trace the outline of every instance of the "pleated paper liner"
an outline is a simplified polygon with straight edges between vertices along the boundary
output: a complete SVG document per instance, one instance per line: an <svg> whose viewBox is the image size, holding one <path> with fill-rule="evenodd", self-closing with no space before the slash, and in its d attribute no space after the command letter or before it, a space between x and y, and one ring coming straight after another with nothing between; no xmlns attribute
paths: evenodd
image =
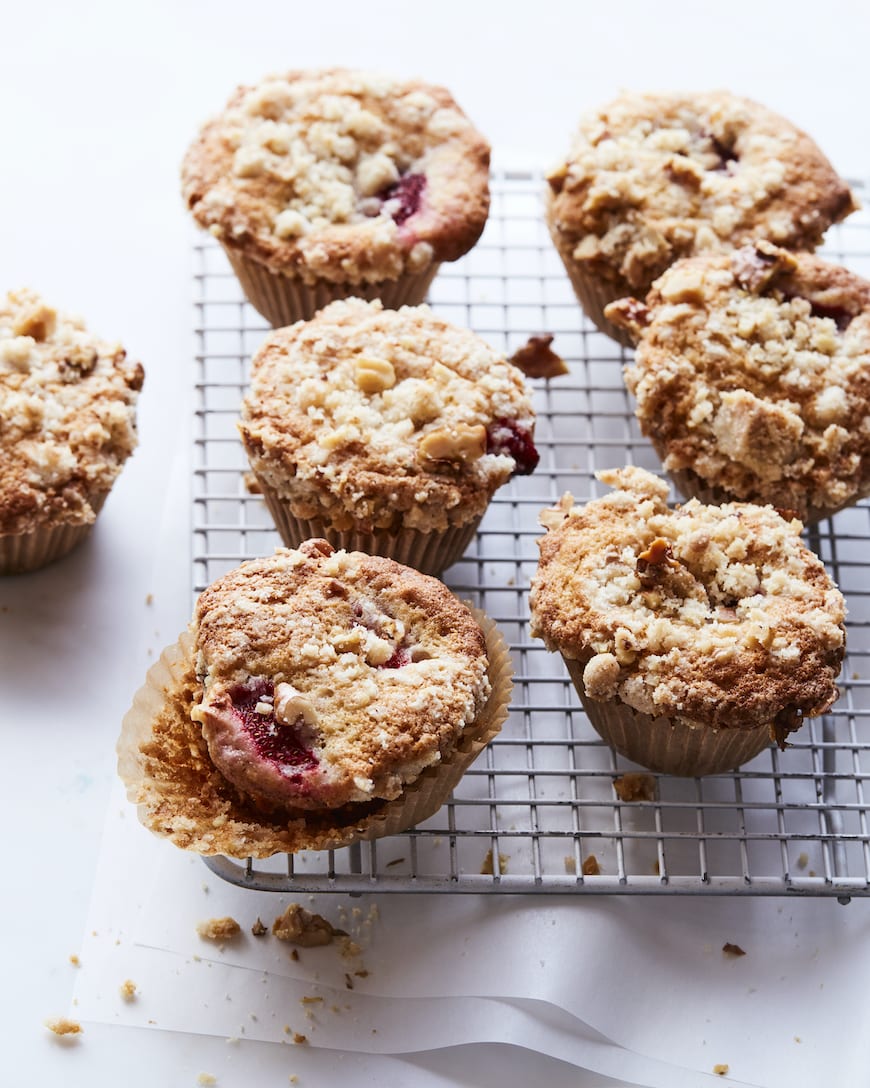
<svg viewBox="0 0 870 1088"><path fill-rule="evenodd" d="M692 728L675 719L651 716L640 712L618 699L603 701L593 699L586 694L583 678L584 662L563 658L591 725L604 741L626 758L651 770L674 775L691 777L730 771L754 758L771 742L769 727L764 725L748 730L717 730L704 727Z"/></svg>
<svg viewBox="0 0 870 1088"><path fill-rule="evenodd" d="M40 569L64 557L88 537L94 522L81 524L62 524L39 529L29 533L0 535L0 575L27 573ZM108 492L90 498L90 504L96 516L105 503Z"/></svg>
<svg viewBox="0 0 870 1088"><path fill-rule="evenodd" d="M300 518L293 515L290 504L259 478L258 485L285 546L293 548L312 538L324 538L335 548L387 557L426 574L438 576L462 557L474 538L482 516L475 517L461 525L444 530L428 532L405 528L395 532L387 530L335 529L327 520L318 517Z"/></svg>
<svg viewBox="0 0 870 1088"><path fill-rule="evenodd" d="M324 280L309 285L299 278L271 271L264 265L228 248L224 249L246 297L253 307L275 328L286 326L301 320L308 320L318 311L336 299L355 297L368 300L379 299L387 309L397 309L405 305L418 305L424 301L430 286L440 266L440 262L434 262L418 273L407 273L394 280L385 280L372 283L334 283Z"/></svg>
<svg viewBox="0 0 870 1088"><path fill-rule="evenodd" d="M507 645L493 622L477 609L471 609L485 634L492 692L476 723L467 726L451 758L427 769L396 799L320 812L264 813L244 798L217 771L210 760L200 727L189 719L189 711L198 686L194 676L192 635L185 631L152 667L123 721L118 747L119 773L126 786L128 798L138 806L139 819L151 831L170 840L178 846L204 855L220 854L236 858L267 857L275 853L339 848L360 840L370 840L398 833L427 819L443 805L482 749L496 736L507 717L512 687L512 667Z"/></svg>

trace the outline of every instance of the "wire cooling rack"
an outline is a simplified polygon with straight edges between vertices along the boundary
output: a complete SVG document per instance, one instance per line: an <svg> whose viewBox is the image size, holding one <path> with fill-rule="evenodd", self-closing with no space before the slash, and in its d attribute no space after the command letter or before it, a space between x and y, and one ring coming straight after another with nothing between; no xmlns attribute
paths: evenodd
<svg viewBox="0 0 870 1088"><path fill-rule="evenodd" d="M864 503L824 522L806 538L839 584L849 607L848 652L841 679L841 699L827 716L806 722L785 753L771 747L737 772L690 779L650 774L651 800L622 801L615 789L622 774L637 769L601 742L587 721L560 659L528 636L528 585L537 561L538 512L569 490L581 502L602 493L595 470L632 463L661 473L656 454L640 433L620 373L629 353L593 328L583 316L541 219L542 176L529 172L494 176L492 212L483 239L465 259L442 267L429 296L437 314L475 330L509 354L534 334L554 333L554 347L570 365L570 376L532 382L538 419L536 437L542 460L534 476L515 479L498 492L466 557L444 574L449 587L493 617L510 643L515 669L514 703L502 732L465 776L451 801L425 823L400 835L335 851L307 852L248 863L208 858L212 871L241 886L280 891L720 894L870 896L870 839L865 785L870 768L870 508ZM263 500L245 490L247 463L235 427L251 356L267 332L266 324L244 300L219 247L208 239L195 247L196 395L193 485L193 594L242 560L270 553L280 543ZM870 279L870 214L861 211L831 232L824 253Z"/></svg>

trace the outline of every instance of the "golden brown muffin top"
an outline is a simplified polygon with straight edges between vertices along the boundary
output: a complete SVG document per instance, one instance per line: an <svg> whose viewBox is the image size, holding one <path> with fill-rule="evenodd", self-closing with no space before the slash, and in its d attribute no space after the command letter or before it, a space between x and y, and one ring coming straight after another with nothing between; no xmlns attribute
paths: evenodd
<svg viewBox="0 0 870 1088"><path fill-rule="evenodd" d="M291 71L236 90L222 114L207 123L188 151L182 167L183 194L198 223L216 235L223 244L265 264L271 270L311 280L358 283L397 278L405 272L418 272L434 261L455 260L473 246L483 229L489 208L488 177L489 147L445 88L368 72L333 69L322 71Z"/></svg>
<svg viewBox="0 0 870 1088"><path fill-rule="evenodd" d="M566 258L581 262L591 273L628 293L645 293L652 281L678 258L705 251L724 251L761 237L791 249L813 250L829 226L847 216L857 205L849 189L808 135L760 104L725 92L692 94L623 94L596 112L583 116L567 157L549 175L548 218L557 246Z"/></svg>
<svg viewBox="0 0 870 1088"><path fill-rule="evenodd" d="M312 319L271 333L253 360L251 388L244 401L240 431L255 472L291 505L297 517L327 516L338 529L347 523L380 528L443 529L481 515L495 490L516 473L531 472L538 460L533 443L534 416L522 374L476 334L435 317L426 305L386 311L379 303L352 299L333 302Z"/></svg>
<svg viewBox="0 0 870 1088"><path fill-rule="evenodd" d="M96 515L91 503L105 496L136 444L134 407L144 378L141 364L128 362L122 346L100 340L88 332L81 318L59 313L32 290L19 289L0 299L0 534L16 535L61 524L78 525L91 523Z"/></svg>
<svg viewBox="0 0 870 1088"><path fill-rule="evenodd" d="M204 687L191 718L201 723L212 760L224 776L250 796L281 808L320 809L395 797L427 767L450 758L466 726L474 722L490 694L485 638L470 612L441 582L382 557L335 550L323 540L312 540L295 550L280 549L271 557L244 563L209 586L199 597L193 623L197 673Z"/></svg>
<svg viewBox="0 0 870 1088"><path fill-rule="evenodd" d="M597 474L614 492L578 508L569 495L540 517L548 532L540 542L540 561L531 589L532 635L543 639L548 648L583 663L586 691L593 699L619 699L644 714L675 718L693 727L752 729L767 723L778 740L799 727L803 717L821 714L837 699L836 680L845 651L844 601L819 560L800 540L801 523L784 519L771 508L740 503L707 507L694 500L670 510L666 504L667 484L639 468L626 468Z"/></svg>
<svg viewBox="0 0 870 1088"><path fill-rule="evenodd" d="M610 319L629 328L638 340L635 362L625 370L627 385L637 398L637 415L644 433L651 438L669 470L689 469L738 500L773 504L794 511L803 520L833 511L870 493L870 284L847 270L808 254L793 255L762 241L728 255L705 255L678 262L656 282L644 305L631 298L614 303L605 311Z"/></svg>

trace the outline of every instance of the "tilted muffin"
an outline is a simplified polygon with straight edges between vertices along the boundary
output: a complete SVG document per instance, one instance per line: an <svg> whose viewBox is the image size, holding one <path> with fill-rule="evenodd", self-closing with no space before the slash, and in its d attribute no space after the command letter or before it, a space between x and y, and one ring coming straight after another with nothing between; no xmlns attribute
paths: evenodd
<svg viewBox="0 0 870 1088"><path fill-rule="evenodd" d="M188 151L182 167L183 195L197 222L219 238L250 302L276 327L309 317L332 299L353 295L380 299L391 307L422 302L441 261L457 260L476 243L487 219L489 147L446 89L417 81L343 69L291 71L236 90L222 114L206 124Z"/></svg>
<svg viewBox="0 0 870 1088"><path fill-rule="evenodd" d="M723 252L762 237L791 250L813 250L830 225L848 216L857 205L849 188L808 135L762 105L724 92L693 94L625 94L582 119L567 157L549 174L547 218L551 233L582 306L598 328L625 344L632 343L624 331L609 324L603 312L607 303L630 294L642 299L654 280L677 259L706 251Z"/></svg>
<svg viewBox="0 0 870 1088"><path fill-rule="evenodd" d="M119 344L102 341L88 332L80 318L59 313L32 290L19 289L0 299L0 575L36 570L66 554L85 538L123 465L136 445L135 402L143 381L142 365L129 362Z"/></svg>
<svg viewBox="0 0 870 1088"><path fill-rule="evenodd" d="M637 418L683 494L707 501L737 500L771 504L793 512L805 522L814 522L870 494L870 284L849 271L808 254L793 255L762 241L727 255L705 255L678 262L657 281L644 304L632 298L610 304L606 313L638 338L634 364L626 369L626 383L637 398Z"/></svg>
<svg viewBox="0 0 870 1088"><path fill-rule="evenodd" d="M653 770L681 775L700 775L728 770L753 758L773 738L781 747L804 719L824 713L837 699L836 679L845 653L844 601L816 556L800 542L801 522L784 520L773 508L744 504L705 506L694 499L672 511L666 504L667 484L641 469L627 468L597 474L614 492L576 508L570 495L540 516L548 531L540 543L540 563L531 585L532 634L562 655L593 727L621 754Z"/></svg>
<svg viewBox="0 0 870 1088"><path fill-rule="evenodd" d="M119 747L121 772L147 826L184 847L204 853L266 856L277 851L327 847L398 831L429 816L444 802L464 771L506 718L510 687L509 655L493 625L484 620L484 630L469 610L438 581L384 558L333 550L325 540L311 540L297 550L279 550L269 558L247 562L217 580L200 595L189 634L164 657L127 715Z"/></svg>
<svg viewBox="0 0 870 1088"><path fill-rule="evenodd" d="M514 474L531 472L539 459L533 443L534 415L522 374L476 334L438 319L426 306L385 311L380 303L352 299L334 302L310 321L272 332L253 360L251 387L244 400L240 432L254 472L285 544L291 547L312 536L323 536L337 546L375 551L436 575L460 557L470 542L494 492Z"/></svg>

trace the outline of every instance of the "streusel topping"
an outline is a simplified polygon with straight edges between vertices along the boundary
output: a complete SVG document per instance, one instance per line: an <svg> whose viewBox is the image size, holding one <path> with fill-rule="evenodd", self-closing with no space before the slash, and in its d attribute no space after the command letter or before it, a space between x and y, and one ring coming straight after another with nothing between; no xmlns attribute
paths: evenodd
<svg viewBox="0 0 870 1088"><path fill-rule="evenodd" d="M678 262L657 281L645 305L632 298L614 303L606 311L610 319L629 328L639 340L634 364L625 369L628 388L637 396L637 419L670 470L688 469L740 499L792 509L804 520L812 512L829 512L870 493L870 284L844 269L810 255L793 255L762 241L731 254L702 256Z"/></svg>
<svg viewBox="0 0 870 1088"><path fill-rule="evenodd" d="M335 69L326 71L296 71L270 77L254 87L239 87L222 115L207 124L188 152L182 171L184 196L199 223L231 247L238 247L276 271L341 283L393 279L405 271L419 271L435 260L453 260L473 245L482 230L488 210L488 145L444 88L369 73Z"/></svg>
<svg viewBox="0 0 870 1088"><path fill-rule="evenodd" d="M707 507L694 500L672 510L666 505L667 484L641 469L627 468L597 474L614 492L576 508L570 495L540 516L548 531L540 543L540 564L531 586L532 635L543 639L548 648L585 664L583 681L592 699L619 699L644 714L675 718L691 726L751 729L768 723L778 740L800 726L802 717L822 714L837 698L836 680L845 651L844 600L816 556L800 542L800 521L786 521L771 508L738 503Z"/></svg>
<svg viewBox="0 0 870 1088"><path fill-rule="evenodd" d="M80 318L59 313L29 289L14 290L0 301L0 533L16 535L57 524L83 525L95 520L92 502L105 496L136 444L134 406L144 378L141 364L128 362L122 346L95 339Z"/></svg>
<svg viewBox="0 0 870 1088"><path fill-rule="evenodd" d="M484 636L468 609L438 581L384 558L333 550L325 541L313 540L294 550L279 550L271 557L246 563L208 586L199 599L193 626L202 696L191 717L200 722L214 763L227 778L252 797L283 807L314 809L395 797L427 767L450 757L465 728L478 717L490 692Z"/></svg>
<svg viewBox="0 0 870 1088"><path fill-rule="evenodd" d="M699 94L625 94L597 112L583 117L568 156L549 174L549 220L556 244L565 256L584 263L601 278L624 287L626 292L643 290L677 258L704 251L723 251L761 237L793 249L814 249L827 228L857 207L851 192L809 136L761 105L723 92Z"/></svg>
<svg viewBox="0 0 870 1088"><path fill-rule="evenodd" d="M534 416L522 374L476 334L436 318L426 306L386 310L379 303L353 299L331 303L312 320L271 333L253 361L251 389L244 401L240 430L255 473L290 503L297 517L328 516L337 529L355 524L379 528L404 527L431 530L463 523L482 513L495 490L515 473L531 472L538 460L532 441Z"/></svg>

